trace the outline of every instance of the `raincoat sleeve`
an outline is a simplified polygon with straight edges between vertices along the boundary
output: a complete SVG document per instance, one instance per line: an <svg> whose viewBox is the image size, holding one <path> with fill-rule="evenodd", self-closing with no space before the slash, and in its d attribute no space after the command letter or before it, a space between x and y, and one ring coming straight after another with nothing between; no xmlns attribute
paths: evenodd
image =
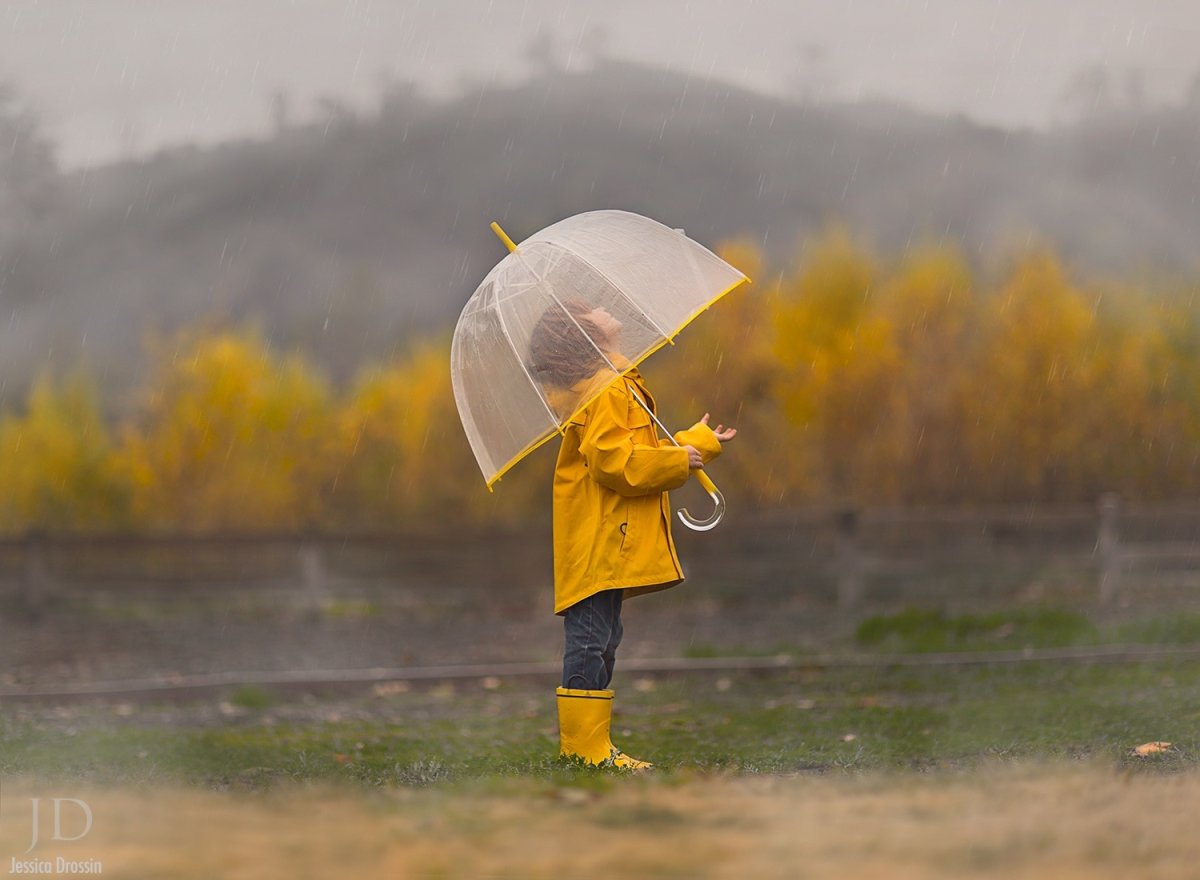
<svg viewBox="0 0 1200 880"><path fill-rule="evenodd" d="M682 445L691 445L701 453L702 460L706 464L718 457L721 452L722 447L713 430L707 425L701 422L697 422L690 428L677 432L674 436L676 441ZM670 441L660 441L664 443L670 443Z"/></svg>
<svg viewBox="0 0 1200 880"><path fill-rule="evenodd" d="M678 488L686 483L690 475L688 453L680 447L649 446L634 443L633 426L629 424L629 402L623 389L615 384L589 406L586 422L582 427L580 450L592 478L601 485L624 496L651 495Z"/></svg>

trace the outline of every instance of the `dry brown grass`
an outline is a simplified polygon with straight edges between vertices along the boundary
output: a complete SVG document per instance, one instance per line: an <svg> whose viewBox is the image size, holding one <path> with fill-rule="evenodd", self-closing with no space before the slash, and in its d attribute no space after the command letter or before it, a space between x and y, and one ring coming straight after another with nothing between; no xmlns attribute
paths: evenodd
<svg viewBox="0 0 1200 880"><path fill-rule="evenodd" d="M865 877L908 878L1195 878L1200 864L1200 842L1194 832L1194 817L1200 814L1200 778L1193 773L1163 774L1117 772L1110 766L1025 763L957 773L807 777L713 777L616 780L599 790L559 787L526 779L459 787L358 792L321 786L282 786L263 793L223 793L182 789L105 789L21 780L6 782L0 804L0 856L5 873L29 844L30 797L77 797L86 800L95 815L92 833L74 844L44 840L33 855L101 860L104 876L126 878L419 878L702 877L725 878ZM68 812L64 835L78 831L77 814ZM48 839L53 825L45 808L41 834Z"/></svg>

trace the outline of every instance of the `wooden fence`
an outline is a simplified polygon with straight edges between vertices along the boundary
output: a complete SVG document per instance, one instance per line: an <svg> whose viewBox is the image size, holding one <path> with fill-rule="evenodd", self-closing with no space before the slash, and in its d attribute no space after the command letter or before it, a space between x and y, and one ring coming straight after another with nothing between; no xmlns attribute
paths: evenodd
<svg viewBox="0 0 1200 880"><path fill-rule="evenodd" d="M1005 591L1050 577L1046 572L1069 572L1077 596L1083 583L1092 602L1113 603L1155 571L1200 573L1200 505L1124 505L1111 494L1092 506L1046 508L1023 506L940 509L819 509L779 510L722 524L718 531L700 537L679 527L674 530L685 561L717 595L748 589L805 594L850 610L884 597L917 602L934 594L921 591L934 581L1002 599ZM0 539L0 602L36 612L60 598L95 593L140 593L165 598L241 590L274 597L294 607L317 605L332 596L409 593L418 602L458 592L511 597L543 597L551 579L548 523L538 523L521 530L331 534L90 535L37 533Z"/></svg>
<svg viewBox="0 0 1200 880"><path fill-rule="evenodd" d="M1044 508L1030 507L1001 507L970 509L919 510L903 509L864 511L846 509L837 516L837 603L844 608L857 607L864 599L864 584L869 574L894 573L912 560L903 554L873 552L863 546L864 525L910 533L940 534L943 541L963 541L988 544L993 552L1007 544L1026 547L1049 544L1047 556L1080 569L1093 570L1094 598L1103 606L1121 599L1124 585L1131 579L1145 581L1147 572L1170 570L1200 571L1200 505L1140 505L1124 508L1117 495L1103 495L1095 508L1077 507ZM968 550L966 556L978 560L981 556Z"/></svg>

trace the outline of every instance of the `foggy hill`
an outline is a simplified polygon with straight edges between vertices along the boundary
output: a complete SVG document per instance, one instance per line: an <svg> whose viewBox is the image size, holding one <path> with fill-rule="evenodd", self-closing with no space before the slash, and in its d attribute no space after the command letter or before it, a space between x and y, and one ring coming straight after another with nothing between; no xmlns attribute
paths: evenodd
<svg viewBox="0 0 1200 880"><path fill-rule="evenodd" d="M9 402L48 363L61 371L83 362L111 389L128 389L143 366L143 337L189 323L258 323L277 347L312 355L341 381L361 363L402 349L413 334L449 328L476 284L504 252L487 227L497 218L517 241L546 224L582 210L620 208L650 215L710 245L727 236L750 235L777 260L790 259L803 236L839 219L884 251L933 237L959 241L973 254L997 254L1033 239L1053 242L1077 265L1099 271L1196 271L1200 262L1200 103L1095 118L1049 133L1011 132L877 102L823 107L796 103L626 63L603 61L586 74L549 70L519 87L469 87L453 102L433 103L398 85L382 96L378 113L364 117L330 102L323 123L280 128L273 138L175 151L53 179L54 199L19 223L0 223L0 403Z"/></svg>

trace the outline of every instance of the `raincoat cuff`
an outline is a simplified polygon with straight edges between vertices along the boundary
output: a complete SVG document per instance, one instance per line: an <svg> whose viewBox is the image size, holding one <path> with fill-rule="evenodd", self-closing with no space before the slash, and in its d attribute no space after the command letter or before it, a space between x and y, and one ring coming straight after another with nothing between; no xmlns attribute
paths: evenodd
<svg viewBox="0 0 1200 880"><path fill-rule="evenodd" d="M710 427L702 422L698 422L691 427L678 432L674 435L677 442L682 445L691 445L699 451L705 464L718 457L721 451L721 444Z"/></svg>

